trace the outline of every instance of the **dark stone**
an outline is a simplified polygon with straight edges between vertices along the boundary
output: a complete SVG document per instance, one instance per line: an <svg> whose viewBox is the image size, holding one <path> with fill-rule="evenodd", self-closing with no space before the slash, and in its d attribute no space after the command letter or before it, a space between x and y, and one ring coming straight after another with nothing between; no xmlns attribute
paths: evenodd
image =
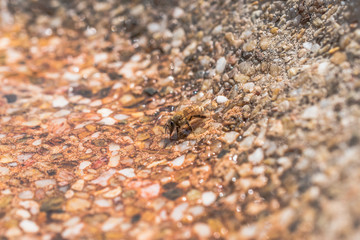
<svg viewBox="0 0 360 240"><path fill-rule="evenodd" d="M55 198L50 198L43 201L40 208L40 211L45 212L62 212L62 206L64 202L64 199L61 197L53 197Z"/></svg>
<svg viewBox="0 0 360 240"><path fill-rule="evenodd" d="M49 150L43 147L40 147L37 151L38 154L43 156L46 155L50 152Z"/></svg>
<svg viewBox="0 0 360 240"><path fill-rule="evenodd" d="M229 151L224 149L223 148L217 156L218 158L222 158L224 156L228 153L229 153Z"/></svg>
<svg viewBox="0 0 360 240"><path fill-rule="evenodd" d="M250 58L252 55L252 53L251 52L243 51L242 53L242 57L246 60Z"/></svg>
<svg viewBox="0 0 360 240"><path fill-rule="evenodd" d="M48 175L50 176L54 176L55 175L57 171L54 169L49 169L51 170L47 170Z"/></svg>
<svg viewBox="0 0 360 240"><path fill-rule="evenodd" d="M359 138L357 136L353 135L350 139L348 143L349 146L351 147L357 145L359 142Z"/></svg>
<svg viewBox="0 0 360 240"><path fill-rule="evenodd" d="M73 88L72 92L76 95L80 95L86 98L91 98L93 95L92 90L89 88L83 85L79 85L79 86Z"/></svg>
<svg viewBox="0 0 360 240"><path fill-rule="evenodd" d="M163 187L165 190L169 190L174 188L178 185L177 184L176 182L170 182L165 184L164 183Z"/></svg>
<svg viewBox="0 0 360 240"><path fill-rule="evenodd" d="M53 138L46 142L46 144L50 145L51 146L55 146L63 143L64 141L65 143L65 140L59 137L54 137L56 138Z"/></svg>
<svg viewBox="0 0 360 240"><path fill-rule="evenodd" d="M104 88L99 91L96 95L101 99L107 97L109 95L111 88L112 87L106 87L108 88Z"/></svg>
<svg viewBox="0 0 360 240"><path fill-rule="evenodd" d="M137 215L132 216L131 221L132 225L133 224L137 222L141 219L141 215L139 214L135 214Z"/></svg>
<svg viewBox="0 0 360 240"><path fill-rule="evenodd" d="M112 81L117 80L123 78L123 75L119 74L115 72L111 72L109 73L108 74L109 77Z"/></svg>
<svg viewBox="0 0 360 240"><path fill-rule="evenodd" d="M146 87L143 91L144 93L150 96L151 96L155 95L158 91L155 89L151 87L147 88Z"/></svg>
<svg viewBox="0 0 360 240"><path fill-rule="evenodd" d="M3 96L6 98L6 99L8 103L12 103L16 102L17 98L17 95L13 94L7 94Z"/></svg>
<svg viewBox="0 0 360 240"><path fill-rule="evenodd" d="M183 195L183 190L179 188L175 188L170 190L169 190L163 193L162 195L166 198L170 200L175 200L181 196Z"/></svg>

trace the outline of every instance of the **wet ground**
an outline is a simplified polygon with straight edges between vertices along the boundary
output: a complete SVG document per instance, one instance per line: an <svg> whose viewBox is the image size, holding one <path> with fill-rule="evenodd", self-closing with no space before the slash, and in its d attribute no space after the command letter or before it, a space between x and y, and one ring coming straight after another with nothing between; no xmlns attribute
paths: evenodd
<svg viewBox="0 0 360 240"><path fill-rule="evenodd" d="M0 236L4 239L350 239L360 239L359 185L360 128L360 38L359 19L355 12L360 8L358 1L295 0L283 1L120 1L3 1L1 5L0 63Z"/></svg>

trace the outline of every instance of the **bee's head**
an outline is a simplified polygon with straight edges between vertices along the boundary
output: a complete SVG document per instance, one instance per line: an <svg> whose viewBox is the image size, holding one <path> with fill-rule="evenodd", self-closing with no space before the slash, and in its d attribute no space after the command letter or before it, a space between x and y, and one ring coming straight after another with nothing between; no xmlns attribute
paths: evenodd
<svg viewBox="0 0 360 240"><path fill-rule="evenodd" d="M165 129L166 134L168 131L170 135L170 137L175 128L175 122L171 119L169 119L166 123L164 127Z"/></svg>

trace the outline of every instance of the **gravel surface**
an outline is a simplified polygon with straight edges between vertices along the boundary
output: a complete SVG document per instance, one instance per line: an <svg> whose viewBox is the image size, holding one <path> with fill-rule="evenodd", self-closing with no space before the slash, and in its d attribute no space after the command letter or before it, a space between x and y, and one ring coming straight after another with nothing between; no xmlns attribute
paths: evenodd
<svg viewBox="0 0 360 240"><path fill-rule="evenodd" d="M0 0L0 239L248 239L360 239L360 46L360 0L221 1L151 0L136 1Z"/></svg>

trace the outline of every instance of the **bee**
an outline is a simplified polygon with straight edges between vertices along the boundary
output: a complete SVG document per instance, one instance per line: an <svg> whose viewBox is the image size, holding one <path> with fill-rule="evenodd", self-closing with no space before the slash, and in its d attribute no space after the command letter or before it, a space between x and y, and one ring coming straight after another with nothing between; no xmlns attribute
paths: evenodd
<svg viewBox="0 0 360 240"><path fill-rule="evenodd" d="M164 126L165 130L165 132L169 132L169 137L171 138L173 132L174 132L176 129L177 137L179 137L179 131L182 126L187 125L190 129L192 131L194 130L190 124L191 119L196 118L205 118L207 117L203 114L204 110L204 107L200 106L189 106L180 111L175 112L175 114L168 120Z"/></svg>

